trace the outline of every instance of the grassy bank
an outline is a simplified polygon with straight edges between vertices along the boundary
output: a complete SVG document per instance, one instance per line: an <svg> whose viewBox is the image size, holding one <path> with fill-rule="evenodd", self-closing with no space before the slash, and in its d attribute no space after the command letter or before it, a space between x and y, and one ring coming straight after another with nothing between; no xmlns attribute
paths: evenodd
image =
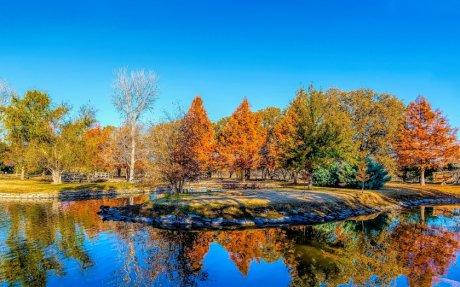
<svg viewBox="0 0 460 287"><path fill-rule="evenodd" d="M183 218L193 215L211 219L215 218L232 219L251 219L258 218L271 220L299 214L316 214L320 216L336 216L343 211L351 212L362 211L367 213L386 210L406 204L413 204L417 202L439 201L460 198L460 186L429 185L422 187L418 185L393 183L386 186L382 190L374 191L367 190L363 192L355 189L335 188L320 188L316 187L310 191L306 191L302 185L280 187L275 190L248 190L240 191L232 190L220 192L208 192L188 194L171 195L151 201L141 205L127 207L120 210L124 215L132 217L159 218L172 215Z"/></svg>
<svg viewBox="0 0 460 287"><path fill-rule="evenodd" d="M135 190L141 188L137 185L125 182L112 182L90 183L67 183L55 185L41 179L31 179L21 180L15 177L9 176L3 176L0 180L0 193L14 193L18 194L25 193L59 193L64 192L97 191L103 192L106 191Z"/></svg>

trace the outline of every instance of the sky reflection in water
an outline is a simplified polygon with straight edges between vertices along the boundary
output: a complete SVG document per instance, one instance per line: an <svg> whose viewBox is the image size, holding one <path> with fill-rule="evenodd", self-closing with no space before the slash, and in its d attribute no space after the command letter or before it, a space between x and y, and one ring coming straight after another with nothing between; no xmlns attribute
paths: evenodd
<svg viewBox="0 0 460 287"><path fill-rule="evenodd" d="M91 201L30 203L17 201L0 202L0 286L18 285L29 286L130 286L160 285L165 286L397 286L460 286L460 272L458 254L460 243L460 207L432 207L399 213L384 214L310 227L301 227L230 231L184 232L160 230L151 227L130 223L102 221L96 213L101 205L120 205L128 203L128 199L104 199ZM145 197L136 197L134 202L139 203L145 201Z"/></svg>

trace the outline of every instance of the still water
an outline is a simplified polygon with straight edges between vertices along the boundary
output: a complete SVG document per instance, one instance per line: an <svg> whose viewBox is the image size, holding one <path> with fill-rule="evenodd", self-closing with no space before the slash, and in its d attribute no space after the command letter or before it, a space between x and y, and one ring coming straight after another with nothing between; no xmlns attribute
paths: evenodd
<svg viewBox="0 0 460 287"><path fill-rule="evenodd" d="M101 205L112 206L144 202L145 196L128 199L108 199L66 202L52 201L39 203L19 201L0 202L0 286L200 286L415 286L460 286L460 269L458 256L460 248L460 206L427 207L422 209L381 215L309 227L278 228L231 231L182 232L161 230L133 223L102 221L96 213Z"/></svg>

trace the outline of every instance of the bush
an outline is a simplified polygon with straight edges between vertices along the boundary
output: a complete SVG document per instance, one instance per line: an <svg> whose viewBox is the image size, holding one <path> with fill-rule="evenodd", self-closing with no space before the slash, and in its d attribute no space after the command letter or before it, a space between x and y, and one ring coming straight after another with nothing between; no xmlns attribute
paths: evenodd
<svg viewBox="0 0 460 287"><path fill-rule="evenodd" d="M350 164L346 162L342 162L337 164L332 168L332 177L335 184L334 183L335 186L348 187L355 187L357 184L356 176L357 172L355 167L354 167Z"/></svg>
<svg viewBox="0 0 460 287"><path fill-rule="evenodd" d="M370 175L370 180L365 183L365 188L368 189L379 189L384 186L385 183L391 180L391 178L388 174L388 171L384 169L384 167L382 164L375 161L371 159L367 159L367 167L368 169L366 173Z"/></svg>
<svg viewBox="0 0 460 287"><path fill-rule="evenodd" d="M361 188L361 183L356 179L357 173L357 167L345 162L336 163L331 169L323 168L318 168L313 171L313 181L315 185L320 186L340 187ZM388 171L384 169L383 165L369 158L367 160L367 173L370 179L365 184L365 189L379 189L384 186L385 183L391 180L391 176L388 176Z"/></svg>
<svg viewBox="0 0 460 287"><path fill-rule="evenodd" d="M331 186L335 185L335 183L331 175L331 171L329 169L323 168L318 168L314 170L312 175L313 179L313 184L317 186Z"/></svg>

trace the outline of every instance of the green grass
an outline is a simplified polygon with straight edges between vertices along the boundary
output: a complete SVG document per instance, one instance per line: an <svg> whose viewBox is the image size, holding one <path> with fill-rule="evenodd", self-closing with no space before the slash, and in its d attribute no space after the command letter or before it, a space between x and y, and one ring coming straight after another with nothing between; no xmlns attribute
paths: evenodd
<svg viewBox="0 0 460 287"><path fill-rule="evenodd" d="M0 193L57 193L61 192L84 191L95 191L124 190L132 190L139 189L139 186L131 183L123 182L112 182L90 183L65 183L56 185L41 179L31 179L21 180L11 176L7 177L3 175L0 179Z"/></svg>

